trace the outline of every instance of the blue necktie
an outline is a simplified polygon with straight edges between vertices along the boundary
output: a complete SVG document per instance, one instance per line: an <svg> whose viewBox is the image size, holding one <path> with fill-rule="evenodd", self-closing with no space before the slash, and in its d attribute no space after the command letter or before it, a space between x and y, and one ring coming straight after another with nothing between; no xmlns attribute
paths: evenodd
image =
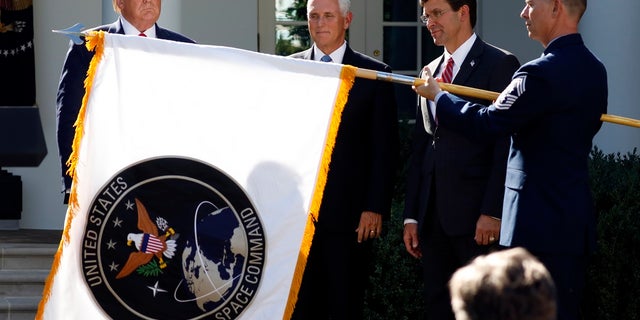
<svg viewBox="0 0 640 320"><path fill-rule="evenodd" d="M325 56L321 57L320 61L327 62L332 62L332 60L330 56L328 55L323 55Z"/></svg>

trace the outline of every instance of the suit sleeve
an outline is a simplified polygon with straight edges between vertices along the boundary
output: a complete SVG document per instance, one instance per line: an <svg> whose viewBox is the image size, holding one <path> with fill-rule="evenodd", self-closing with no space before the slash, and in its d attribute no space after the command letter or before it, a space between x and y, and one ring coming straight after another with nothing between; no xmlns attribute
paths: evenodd
<svg viewBox="0 0 640 320"><path fill-rule="evenodd" d="M394 182L398 159L399 139L397 123L397 107L393 85L389 82L380 81L376 81L374 104L372 107L372 123L370 137L372 146L370 155L372 163L370 167L369 177L372 177L373 181L366 186L369 189L366 196L368 205L366 209L381 214L386 217L390 216L390 211ZM387 67L383 70L391 73L391 68Z"/></svg>
<svg viewBox="0 0 640 320"><path fill-rule="evenodd" d="M493 156L492 167L483 199L481 210L481 214L487 214L500 219L502 215L502 207L504 192L504 185L506 173L506 168L510 146L510 137L506 135L496 139L493 150ZM513 75L519 67L519 63L516 57L512 55L506 55L495 67L490 80L488 89L496 92L500 92L508 86Z"/></svg>
<svg viewBox="0 0 640 320"><path fill-rule="evenodd" d="M423 118L419 100L418 97L416 104L416 110L415 123L412 135L412 140L407 170L405 192L405 200L403 214L404 219L408 218L418 220L418 211L419 195L418 193L420 181L421 160L424 153L423 147L426 142L422 143L426 139Z"/></svg>
<svg viewBox="0 0 640 320"><path fill-rule="evenodd" d="M72 145L75 133L74 124L77 118L85 92L84 85L87 70L93 54L86 49L84 44L78 45L71 44L62 69L57 96L57 140L62 173L63 186L63 190L71 188L71 178L66 173L68 167L66 163L72 151Z"/></svg>
<svg viewBox="0 0 640 320"><path fill-rule="evenodd" d="M480 104L471 103L452 94L446 92L440 96L437 103L438 113L440 122L455 130L470 136L484 135L485 138L495 138L501 136L513 134L531 122L537 121L553 107L547 100L546 94L553 92L552 87L544 78L531 72L531 67L527 69L523 66L514 76L511 82L494 103L488 107Z"/></svg>

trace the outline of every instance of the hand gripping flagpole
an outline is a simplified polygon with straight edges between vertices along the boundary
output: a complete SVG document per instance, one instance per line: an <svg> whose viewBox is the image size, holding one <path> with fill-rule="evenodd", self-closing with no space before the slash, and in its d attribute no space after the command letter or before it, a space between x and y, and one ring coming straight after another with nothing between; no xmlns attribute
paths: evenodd
<svg viewBox="0 0 640 320"><path fill-rule="evenodd" d="M409 76L367 69L356 68L356 76L359 77L374 80L379 80L415 86L423 84L426 80ZM491 101L497 99L500 93L464 86L447 83L439 83L441 89L457 95L465 96L474 98L478 98ZM633 127L640 128L640 120L614 115L602 114L600 120L606 122L624 125Z"/></svg>

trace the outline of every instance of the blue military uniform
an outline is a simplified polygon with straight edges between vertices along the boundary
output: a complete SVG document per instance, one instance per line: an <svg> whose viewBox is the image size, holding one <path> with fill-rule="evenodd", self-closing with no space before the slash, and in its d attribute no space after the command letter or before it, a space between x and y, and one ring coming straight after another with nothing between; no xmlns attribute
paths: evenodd
<svg viewBox="0 0 640 320"><path fill-rule="evenodd" d="M605 67L585 46L580 34L570 34L556 39L549 44L541 57L525 64L515 73L511 83L491 106L473 105L447 92L437 97L437 113L441 126L447 126L473 136L510 134L512 139L506 174L500 244L511 247L523 246L539 257L550 271L558 288L559 304L559 319L572 319L562 315L566 308L572 309L580 297L586 265L586 256L595 250L596 224L595 214L588 176L588 160L593 138L601 126L600 116L607 111L607 77Z"/></svg>

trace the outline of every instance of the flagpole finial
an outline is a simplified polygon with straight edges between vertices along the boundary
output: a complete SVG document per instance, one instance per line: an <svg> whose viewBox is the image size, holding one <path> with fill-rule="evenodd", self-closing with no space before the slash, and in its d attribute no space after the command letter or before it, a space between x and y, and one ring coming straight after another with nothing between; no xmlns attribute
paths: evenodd
<svg viewBox="0 0 640 320"><path fill-rule="evenodd" d="M52 32L59 33L63 34L69 38L73 41L73 43L78 45L83 43L84 41L79 37L84 36L84 32L82 32L84 25L80 23L77 23L72 26L65 29L59 30L52 30Z"/></svg>

